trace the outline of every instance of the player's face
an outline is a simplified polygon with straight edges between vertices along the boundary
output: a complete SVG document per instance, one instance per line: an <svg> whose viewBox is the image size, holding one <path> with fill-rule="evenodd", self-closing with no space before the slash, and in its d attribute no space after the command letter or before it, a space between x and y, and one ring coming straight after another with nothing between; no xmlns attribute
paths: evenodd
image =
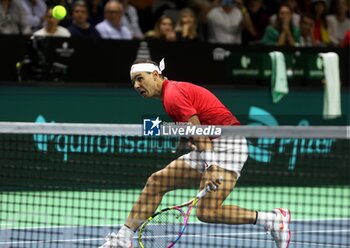
<svg viewBox="0 0 350 248"><path fill-rule="evenodd" d="M137 72L131 75L131 80L134 88L141 96L145 98L156 97L158 94L156 85L157 85L155 80L154 79L154 75L151 73L141 72Z"/></svg>

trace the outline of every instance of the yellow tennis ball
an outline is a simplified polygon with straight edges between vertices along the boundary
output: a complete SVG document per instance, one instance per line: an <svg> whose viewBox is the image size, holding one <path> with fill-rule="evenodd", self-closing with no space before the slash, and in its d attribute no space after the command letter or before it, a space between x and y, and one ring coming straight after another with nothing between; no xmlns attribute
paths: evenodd
<svg viewBox="0 0 350 248"><path fill-rule="evenodd" d="M67 12L64 6L60 5L55 6L52 10L52 16L56 19L60 20L64 19L67 13Z"/></svg>

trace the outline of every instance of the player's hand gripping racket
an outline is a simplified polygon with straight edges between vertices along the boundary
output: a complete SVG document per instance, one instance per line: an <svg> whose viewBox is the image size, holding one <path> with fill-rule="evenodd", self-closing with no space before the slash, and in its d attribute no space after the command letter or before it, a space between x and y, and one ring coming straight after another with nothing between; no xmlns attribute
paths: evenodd
<svg viewBox="0 0 350 248"><path fill-rule="evenodd" d="M196 205L200 199L204 197L211 189L216 189L209 186L207 186L196 195L196 197L189 201L180 205L167 208L161 210L155 213L144 222L140 229L139 233L138 238L139 245L143 248L172 248L181 237L185 230L192 210ZM189 205L186 214L182 208Z"/></svg>

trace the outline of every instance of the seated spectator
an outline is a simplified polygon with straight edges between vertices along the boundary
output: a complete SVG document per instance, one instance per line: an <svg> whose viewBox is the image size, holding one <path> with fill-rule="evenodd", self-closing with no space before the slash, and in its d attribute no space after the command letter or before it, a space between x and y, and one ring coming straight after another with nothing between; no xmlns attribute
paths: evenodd
<svg viewBox="0 0 350 248"><path fill-rule="evenodd" d="M104 10L104 14L105 18L103 22L102 22L95 26L97 30L100 34L102 38L107 39L118 39L131 40L132 38L132 34L130 30L122 23L122 17L124 12L124 8L122 4L118 1L114 0L109 0L106 4Z"/></svg>
<svg viewBox="0 0 350 248"><path fill-rule="evenodd" d="M87 5L84 1L78 0L79 1L75 1L72 7L72 23L68 28L69 32L70 32L72 37L76 37L95 38L99 38L100 36L96 29L87 21L88 19L88 10Z"/></svg>
<svg viewBox="0 0 350 248"><path fill-rule="evenodd" d="M210 10L207 16L208 41L212 43L223 43L240 44L241 42L242 23L243 17L241 11L237 7L233 5L233 1L227 0L221 0L219 6L215 7Z"/></svg>
<svg viewBox="0 0 350 248"><path fill-rule="evenodd" d="M28 21L28 17L22 6L21 1L23 0L0 0L0 34L21 34L28 35L32 33L31 28Z"/></svg>
<svg viewBox="0 0 350 248"><path fill-rule="evenodd" d="M330 39L328 27L326 19L327 8L326 1L324 0L313 0L312 5L312 12L313 18L315 23L313 33L314 31L314 36L315 40L318 45L322 45L324 46L330 44Z"/></svg>
<svg viewBox="0 0 350 248"><path fill-rule="evenodd" d="M33 32L41 28L42 28L47 9L46 3L42 0L23 0L22 2L23 8L27 14L29 23L31 27L32 32Z"/></svg>
<svg viewBox="0 0 350 248"><path fill-rule="evenodd" d="M139 24L141 29L144 34L148 31L153 29L157 20L157 19L154 14L154 9L153 7L156 0L129 0L129 3L133 5L137 10L139 19Z"/></svg>
<svg viewBox="0 0 350 248"><path fill-rule="evenodd" d="M148 31L145 35L145 38L148 39L170 41L176 41L175 25L173 19L166 15L162 15L157 21L153 30Z"/></svg>
<svg viewBox="0 0 350 248"><path fill-rule="evenodd" d="M181 1L177 0L178 1L170 0L155 0L153 5L152 8L153 15L156 21L157 20L161 17L161 16L166 15L172 18L174 21L177 20L177 16L176 12L178 13L177 3Z"/></svg>
<svg viewBox="0 0 350 248"><path fill-rule="evenodd" d="M281 5L278 11L277 16L275 23L270 25L266 28L262 39L262 43L267 45L288 46L295 46L299 42L300 34L299 28L294 25L292 19L292 11L288 5Z"/></svg>
<svg viewBox="0 0 350 248"><path fill-rule="evenodd" d="M266 28L270 23L269 15L263 10L263 0L248 0L247 3L247 10L251 20L253 26L256 31L256 35L255 36L250 33L246 28L242 32L242 38L243 44L246 44L258 42L261 40L263 35Z"/></svg>
<svg viewBox="0 0 350 248"><path fill-rule="evenodd" d="M297 0L283 0L282 3L287 5L291 8L292 12L292 16L293 24L297 27L299 26L300 22L300 15L298 13L298 4ZM275 22L276 18L277 15L275 14L270 17L270 22L271 24Z"/></svg>
<svg viewBox="0 0 350 248"><path fill-rule="evenodd" d="M327 22L329 29L330 38L332 45L339 46L340 46L343 40L346 33L350 26L350 20L347 16L347 14L349 10L349 2L346 0L334 0L334 8L331 14L327 16Z"/></svg>
<svg viewBox="0 0 350 248"><path fill-rule="evenodd" d="M244 27L255 36L256 32L252 24L249 16L246 9L243 4L243 0L221 0L218 6L211 9L207 16L208 36L208 41L212 43L240 44L242 43L242 31L243 27Z"/></svg>
<svg viewBox="0 0 350 248"><path fill-rule="evenodd" d="M298 45L302 47L312 47L317 45L315 40L314 37L313 28L314 30L314 21L311 15L307 14L303 14L301 17L300 22L300 27L299 25L300 31L300 40Z"/></svg>
<svg viewBox="0 0 350 248"><path fill-rule="evenodd" d="M93 26L97 26L96 25L104 20L104 0L88 0L87 3L89 11L89 20L88 18L89 23Z"/></svg>
<svg viewBox="0 0 350 248"><path fill-rule="evenodd" d="M176 31L176 36L178 41L197 41L199 40L197 30L197 24L196 17L194 13L191 9L187 8L181 10L179 19L175 29Z"/></svg>
<svg viewBox="0 0 350 248"><path fill-rule="evenodd" d="M206 21L207 15L210 11L210 10L218 5L219 1L219 0L210 1L206 0L188 0L187 3L187 7L193 10L197 17L198 21L198 23L205 23Z"/></svg>
<svg viewBox="0 0 350 248"><path fill-rule="evenodd" d="M61 26L59 26L59 23L60 21L53 17L52 14L52 7L51 7L49 8L48 9L45 17L44 26L44 27L33 33L34 36L38 36L55 37L69 37L71 36L69 30Z"/></svg>
<svg viewBox="0 0 350 248"><path fill-rule="evenodd" d="M218 0L213 1L203 0L188 0L187 2L186 0L187 6L187 7L191 9L195 13L197 21L198 27L198 31L199 39L205 41L207 41L208 34L207 19L207 15L210 11L210 10L218 5Z"/></svg>
<svg viewBox="0 0 350 248"><path fill-rule="evenodd" d="M144 35L139 25L139 21L138 14L136 8L128 3L128 0L119 0L123 3L124 7L124 14L122 18L122 23L127 26L132 33L133 39L139 39L137 40L143 39Z"/></svg>

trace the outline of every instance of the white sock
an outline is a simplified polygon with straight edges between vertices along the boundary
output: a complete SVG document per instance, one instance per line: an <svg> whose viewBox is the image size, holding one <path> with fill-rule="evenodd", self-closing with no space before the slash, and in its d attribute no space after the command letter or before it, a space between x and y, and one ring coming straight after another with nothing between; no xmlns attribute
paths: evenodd
<svg viewBox="0 0 350 248"><path fill-rule="evenodd" d="M132 239L135 233L135 232L128 227L124 225L123 226L118 232L117 236L120 237L126 238L128 239Z"/></svg>
<svg viewBox="0 0 350 248"><path fill-rule="evenodd" d="M257 219L256 224L259 225L263 226L270 225L271 225L272 222L276 217L275 213L271 212L259 212L261 211L257 212Z"/></svg>

